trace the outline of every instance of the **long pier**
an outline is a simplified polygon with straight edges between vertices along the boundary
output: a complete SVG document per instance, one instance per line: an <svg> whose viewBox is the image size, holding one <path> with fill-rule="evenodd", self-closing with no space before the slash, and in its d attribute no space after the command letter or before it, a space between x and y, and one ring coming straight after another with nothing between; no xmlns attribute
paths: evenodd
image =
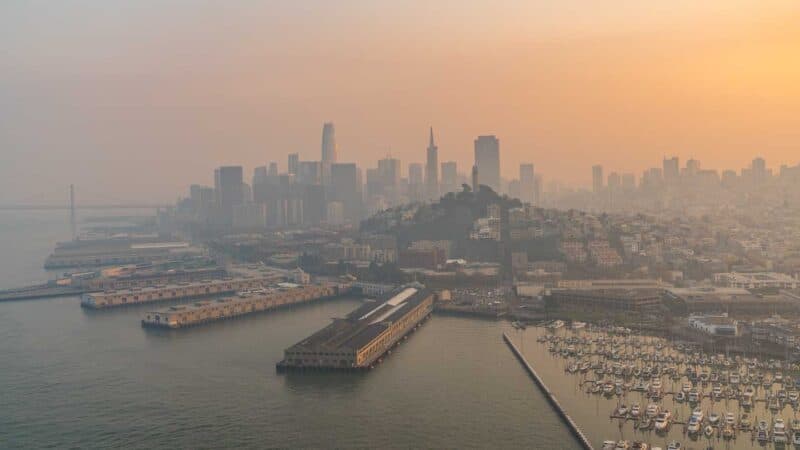
<svg viewBox="0 0 800 450"><path fill-rule="evenodd" d="M516 346L508 335L504 331L503 339L523 366L545 395L549 402L554 408L560 417L567 425L570 430L580 443L585 450L595 450L590 441L572 418L567 413L557 400L554 393L548 389L544 382L532 366L530 365L521 352Z"/></svg>

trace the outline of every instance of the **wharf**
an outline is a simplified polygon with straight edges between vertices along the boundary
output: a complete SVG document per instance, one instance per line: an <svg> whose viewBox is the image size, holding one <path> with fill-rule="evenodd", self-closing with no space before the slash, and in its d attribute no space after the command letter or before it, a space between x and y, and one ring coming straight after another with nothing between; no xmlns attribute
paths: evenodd
<svg viewBox="0 0 800 450"><path fill-rule="evenodd" d="M27 287L0 291L0 302L31 299L78 295L82 294L85 291L81 288L73 286L54 286L46 284L31 286Z"/></svg>
<svg viewBox="0 0 800 450"><path fill-rule="evenodd" d="M535 370L516 346L506 332L503 332L503 339L514 354L545 395L548 400L582 446L585 450L594 450L592 444L577 424L567 413L560 404L556 398L554 393L548 389L544 382Z"/></svg>
<svg viewBox="0 0 800 450"><path fill-rule="evenodd" d="M282 284L277 287L262 289L233 297L202 301L189 305L179 305L164 309L146 312L141 321L143 327L178 329L202 325L213 322L271 310L287 306L295 305L338 296L349 291L349 285L324 284L303 286Z"/></svg>

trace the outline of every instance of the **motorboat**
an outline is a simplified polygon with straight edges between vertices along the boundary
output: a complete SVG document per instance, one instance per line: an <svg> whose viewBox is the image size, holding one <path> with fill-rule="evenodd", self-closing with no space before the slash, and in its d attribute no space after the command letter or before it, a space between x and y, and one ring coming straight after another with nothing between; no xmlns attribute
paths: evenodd
<svg viewBox="0 0 800 450"><path fill-rule="evenodd" d="M733 438L735 434L735 430L733 426L727 425L726 424L723 428L722 433L723 438L728 439L729 439Z"/></svg>
<svg viewBox="0 0 800 450"><path fill-rule="evenodd" d="M751 420L749 414L745 413L741 416L739 423L739 428L744 431L747 431L751 429L752 425Z"/></svg>
<svg viewBox="0 0 800 450"><path fill-rule="evenodd" d="M630 449L630 442L625 440L621 440L616 443L615 450L626 450Z"/></svg>
<svg viewBox="0 0 800 450"><path fill-rule="evenodd" d="M773 442L778 443L784 443L788 442L788 436L787 436L785 424L782 418L779 417L774 419L773 428L772 432Z"/></svg>
<svg viewBox="0 0 800 450"><path fill-rule="evenodd" d="M800 431L794 431L792 435L792 442L794 446L800 446Z"/></svg>
<svg viewBox="0 0 800 450"><path fill-rule="evenodd" d="M630 412L630 416L634 418L638 418L639 417L641 413L641 409L639 404L637 403L631 407Z"/></svg>
<svg viewBox="0 0 800 450"><path fill-rule="evenodd" d="M620 405L619 405L616 412L618 416L622 416L624 417L628 413L628 409L626 405L622 404Z"/></svg>
<svg viewBox="0 0 800 450"><path fill-rule="evenodd" d="M700 396L696 389L693 388L688 394L688 401L691 403L695 403L699 402L700 398Z"/></svg>
<svg viewBox="0 0 800 450"><path fill-rule="evenodd" d="M670 424L671 414L668 410L663 412L659 413L655 421L655 427L656 431L665 431L669 428Z"/></svg>
<svg viewBox="0 0 800 450"><path fill-rule="evenodd" d="M689 420L688 422L687 429L688 433L693 435L699 433L701 428L701 423L697 418L696 416L692 416Z"/></svg>
<svg viewBox="0 0 800 450"><path fill-rule="evenodd" d="M683 448L680 442L674 440L670 442L669 442L667 446L667 450L680 450Z"/></svg>
<svg viewBox="0 0 800 450"><path fill-rule="evenodd" d="M615 450L615 449L617 442L615 441L610 440L606 440L604 441L603 442L602 449L605 450Z"/></svg>
<svg viewBox="0 0 800 450"><path fill-rule="evenodd" d="M719 414L715 412L711 412L708 417L709 423L712 425L716 425L718 424L720 419L720 415Z"/></svg>
<svg viewBox="0 0 800 450"><path fill-rule="evenodd" d="M639 441L634 441L631 447L631 450L647 450L649 449L649 445L647 443Z"/></svg>
<svg viewBox="0 0 800 450"><path fill-rule="evenodd" d="M650 418L653 418L659 414L660 410L660 408L658 404L652 403L647 406L646 411L646 416Z"/></svg>
<svg viewBox="0 0 800 450"><path fill-rule="evenodd" d="M731 412L726 412L725 417L725 424L728 425L733 426L736 424L736 420L735 415Z"/></svg>
<svg viewBox="0 0 800 450"><path fill-rule="evenodd" d="M706 437L710 437L712 436L714 432L714 428L710 425L707 425L704 429L704 433Z"/></svg>
<svg viewBox="0 0 800 450"><path fill-rule="evenodd" d="M682 391L678 391L675 395L675 401L682 403L683 402L686 400L686 394Z"/></svg>

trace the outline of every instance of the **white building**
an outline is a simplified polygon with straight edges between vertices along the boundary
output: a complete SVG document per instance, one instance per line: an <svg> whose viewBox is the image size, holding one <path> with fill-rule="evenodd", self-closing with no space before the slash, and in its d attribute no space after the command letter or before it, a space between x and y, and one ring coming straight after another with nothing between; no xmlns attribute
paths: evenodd
<svg viewBox="0 0 800 450"><path fill-rule="evenodd" d="M688 318L688 325L691 327L710 335L723 336L738 336L738 322L730 318L726 315L693 315Z"/></svg>
<svg viewBox="0 0 800 450"><path fill-rule="evenodd" d="M797 279L789 275L773 272L766 272L744 273L730 272L732 273L718 273L714 275L714 281L717 285L737 288L750 289L761 289L765 288L786 289L796 289L800 284Z"/></svg>

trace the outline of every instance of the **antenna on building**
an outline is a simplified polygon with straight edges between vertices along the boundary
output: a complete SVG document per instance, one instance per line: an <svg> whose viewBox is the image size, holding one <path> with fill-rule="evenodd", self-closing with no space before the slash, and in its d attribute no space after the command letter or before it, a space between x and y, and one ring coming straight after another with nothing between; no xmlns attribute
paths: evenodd
<svg viewBox="0 0 800 450"><path fill-rule="evenodd" d="M71 237L74 241L76 238L76 226L75 209L74 188L74 184L70 184L69 192L70 194L70 217Z"/></svg>

